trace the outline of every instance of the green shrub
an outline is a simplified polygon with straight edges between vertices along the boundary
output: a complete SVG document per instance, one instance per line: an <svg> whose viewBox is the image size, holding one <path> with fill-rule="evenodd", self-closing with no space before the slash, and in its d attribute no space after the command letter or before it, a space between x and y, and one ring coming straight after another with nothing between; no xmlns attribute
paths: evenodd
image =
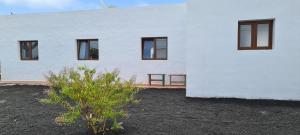
<svg viewBox="0 0 300 135"><path fill-rule="evenodd" d="M113 130L118 130L123 128L121 124L118 120L127 116L126 107L129 104L138 102L134 97L138 90L134 85L134 80L122 81L118 76L118 72L115 71L97 75L95 70L92 70L85 67L79 67L78 70L70 69L64 71L59 74L49 73L51 74L47 77L50 85L50 90L48 94L49 98L47 99L43 99L39 102L46 104L58 104L64 107L68 111L58 116L55 120L56 124L62 125L73 124L80 118L84 120L89 128L93 131L94 134L103 133L104 135L106 131Z"/></svg>

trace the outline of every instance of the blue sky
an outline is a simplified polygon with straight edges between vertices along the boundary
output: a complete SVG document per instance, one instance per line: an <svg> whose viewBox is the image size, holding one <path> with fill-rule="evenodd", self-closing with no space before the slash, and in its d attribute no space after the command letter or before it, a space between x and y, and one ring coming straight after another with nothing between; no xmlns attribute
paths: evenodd
<svg viewBox="0 0 300 135"><path fill-rule="evenodd" d="M100 7L100 0L0 0L0 14L9 14L12 12L16 14L21 13L25 13L44 12L50 12L63 11L78 10L99 9ZM118 7L122 7L141 6L145 6L161 4L176 3L181 3L185 1L186 0L104 0L107 6L108 5L112 5Z"/></svg>

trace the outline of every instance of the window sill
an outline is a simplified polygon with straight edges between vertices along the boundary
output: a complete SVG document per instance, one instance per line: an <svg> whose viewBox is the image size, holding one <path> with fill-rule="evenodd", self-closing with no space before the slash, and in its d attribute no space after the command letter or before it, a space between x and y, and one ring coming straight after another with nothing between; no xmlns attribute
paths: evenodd
<svg viewBox="0 0 300 135"><path fill-rule="evenodd" d="M78 61L99 61L99 59L78 59Z"/></svg>
<svg viewBox="0 0 300 135"><path fill-rule="evenodd" d="M38 60L34 60L26 59L22 59L19 61L40 61Z"/></svg>
<svg viewBox="0 0 300 135"><path fill-rule="evenodd" d="M274 48L270 47L261 47L257 48L238 48L238 50L272 50Z"/></svg>
<svg viewBox="0 0 300 135"><path fill-rule="evenodd" d="M167 61L169 59L143 59L141 60L150 61L152 60L157 61Z"/></svg>

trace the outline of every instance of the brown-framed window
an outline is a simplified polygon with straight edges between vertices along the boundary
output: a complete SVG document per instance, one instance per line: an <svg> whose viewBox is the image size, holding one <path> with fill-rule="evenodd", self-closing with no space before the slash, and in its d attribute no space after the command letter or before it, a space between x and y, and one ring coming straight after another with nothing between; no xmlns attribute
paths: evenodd
<svg viewBox="0 0 300 135"><path fill-rule="evenodd" d="M142 60L167 60L168 54L168 38L166 37L145 37L147 38L142 38Z"/></svg>
<svg viewBox="0 0 300 135"><path fill-rule="evenodd" d="M37 60L39 59L38 50L38 41L22 41L18 42L20 43L20 56L21 60Z"/></svg>
<svg viewBox="0 0 300 135"><path fill-rule="evenodd" d="M99 60L99 50L98 39L80 39L78 40L77 41L77 50L78 50L77 52L78 60Z"/></svg>
<svg viewBox="0 0 300 135"><path fill-rule="evenodd" d="M239 21L238 32L238 50L257 50L272 49L273 31L273 20L257 20L253 21Z"/></svg>

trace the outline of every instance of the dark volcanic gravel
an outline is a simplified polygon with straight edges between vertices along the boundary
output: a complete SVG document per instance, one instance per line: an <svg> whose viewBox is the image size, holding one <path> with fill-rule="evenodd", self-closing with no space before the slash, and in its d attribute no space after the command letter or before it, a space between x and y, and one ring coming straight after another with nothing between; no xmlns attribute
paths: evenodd
<svg viewBox="0 0 300 135"><path fill-rule="evenodd" d="M246 134L253 135L300 135L300 102L261 101L232 99L195 99L185 98L185 90L161 90L149 89L140 92L138 96L141 101L141 104L129 107L130 118L124 121L125 130L118 134L123 135L233 135L242 135ZM78 121L76 125L58 127L54 122L54 119L62 109L57 106L49 106L41 105L37 99L45 97L44 91L48 88L43 86L2 86L0 89L0 135L86 135L90 134L85 125L82 121Z"/></svg>

